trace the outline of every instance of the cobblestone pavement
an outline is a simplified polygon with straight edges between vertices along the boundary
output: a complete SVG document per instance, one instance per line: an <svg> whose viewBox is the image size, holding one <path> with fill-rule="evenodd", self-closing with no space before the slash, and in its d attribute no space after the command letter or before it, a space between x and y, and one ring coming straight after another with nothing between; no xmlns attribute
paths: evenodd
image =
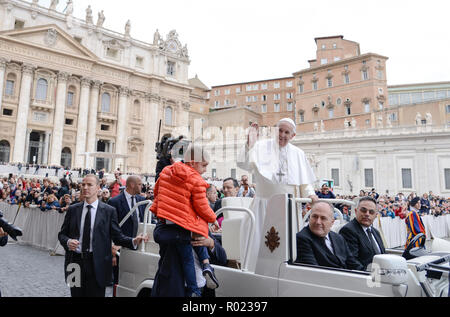
<svg viewBox="0 0 450 317"><path fill-rule="evenodd" d="M66 286L64 276L64 256L50 256L50 252L41 250L28 246L20 245L14 242L10 242L6 247L0 247L0 287L3 297L70 297L70 289ZM112 296L112 287L106 289L106 297Z"/></svg>

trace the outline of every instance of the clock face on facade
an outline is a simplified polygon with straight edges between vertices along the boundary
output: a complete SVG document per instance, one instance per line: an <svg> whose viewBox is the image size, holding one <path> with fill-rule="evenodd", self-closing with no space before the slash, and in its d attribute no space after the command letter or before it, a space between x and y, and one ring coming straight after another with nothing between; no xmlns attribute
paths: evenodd
<svg viewBox="0 0 450 317"><path fill-rule="evenodd" d="M173 53L175 53L177 51L178 47L176 42L174 41L169 41L167 45L168 50Z"/></svg>

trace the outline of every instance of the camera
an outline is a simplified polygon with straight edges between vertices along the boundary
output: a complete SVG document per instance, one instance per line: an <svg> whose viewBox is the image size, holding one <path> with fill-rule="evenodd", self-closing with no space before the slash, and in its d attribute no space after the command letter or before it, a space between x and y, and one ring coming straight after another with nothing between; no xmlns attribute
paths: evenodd
<svg viewBox="0 0 450 317"><path fill-rule="evenodd" d="M3 219L3 215L0 211L0 228L2 228L10 237L16 241L18 236L22 236L22 232L21 229L18 228L11 225L6 221Z"/></svg>
<svg viewBox="0 0 450 317"><path fill-rule="evenodd" d="M180 136L174 139L171 134L166 134L162 137L160 142L156 143L156 148L155 148L157 155L157 160L165 159L169 160L172 159L176 161L182 160L184 156L185 149L189 146L190 142L186 140L184 136Z"/></svg>

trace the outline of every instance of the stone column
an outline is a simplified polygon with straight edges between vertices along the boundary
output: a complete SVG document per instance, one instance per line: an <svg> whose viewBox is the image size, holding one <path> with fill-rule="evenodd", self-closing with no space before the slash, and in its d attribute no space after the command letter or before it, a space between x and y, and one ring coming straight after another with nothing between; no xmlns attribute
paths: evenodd
<svg viewBox="0 0 450 317"><path fill-rule="evenodd" d="M30 134L32 133L32 129L27 129L26 132L25 147L25 151L24 155L25 159L24 162L29 162L30 158L29 156L30 152Z"/></svg>
<svg viewBox="0 0 450 317"><path fill-rule="evenodd" d="M76 146L75 155L75 162L74 166L77 168L84 168L86 165L85 155L83 155L86 151L86 140L88 121L89 98L90 92L91 80L86 78L82 78L81 83L80 103L79 110L78 122L77 131Z"/></svg>
<svg viewBox="0 0 450 317"><path fill-rule="evenodd" d="M159 110L159 104L160 98L156 95L152 94L148 94L145 99L144 110L144 118L143 118L145 130L144 136L143 163L142 172L147 173L155 173L156 165L156 157L155 146L156 142L159 142L158 138L159 120L160 115Z"/></svg>
<svg viewBox="0 0 450 317"><path fill-rule="evenodd" d="M100 86L102 83L98 81L94 81L91 90L90 102L88 119L87 146L86 151L90 153L96 152L97 128L97 118L98 110L99 92ZM94 157L89 157L86 162L86 166L91 170L94 166Z"/></svg>
<svg viewBox="0 0 450 317"><path fill-rule="evenodd" d="M48 158L49 148L49 144L51 133L48 131L46 131L45 134L44 146L43 153L43 159L42 164L44 165L48 165L49 161Z"/></svg>
<svg viewBox="0 0 450 317"><path fill-rule="evenodd" d="M65 121L64 114L65 116L65 110L67 94L67 82L70 75L66 73L62 72L58 74L58 80L56 96L56 103L54 115L54 125L52 142L51 144L50 165L61 165L61 153L62 149L63 133Z"/></svg>
<svg viewBox="0 0 450 317"><path fill-rule="evenodd" d="M3 90L5 80L5 76L6 66L7 60L3 58L0 58L0 113L1 113L3 97Z"/></svg>
<svg viewBox="0 0 450 317"><path fill-rule="evenodd" d="M127 112L128 99L130 91L125 87L121 87L119 91L119 95L118 118L117 126L116 149L116 154L126 155L128 153L127 148L127 123L128 119ZM124 159L120 158L115 160L115 170L122 165L121 171L126 173L126 167L124 164Z"/></svg>
<svg viewBox="0 0 450 317"><path fill-rule="evenodd" d="M15 138L13 156L13 162L19 163L20 162L24 163L25 154L25 149L28 115L30 106L32 86L33 78L33 74L34 68L30 65L23 65L22 72L21 89L20 87L19 104L17 114L15 134Z"/></svg>

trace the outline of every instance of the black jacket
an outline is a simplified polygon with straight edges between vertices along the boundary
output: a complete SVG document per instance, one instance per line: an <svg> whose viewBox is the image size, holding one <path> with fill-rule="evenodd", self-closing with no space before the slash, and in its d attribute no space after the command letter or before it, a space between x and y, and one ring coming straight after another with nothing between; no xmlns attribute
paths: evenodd
<svg viewBox="0 0 450 317"><path fill-rule="evenodd" d="M329 236L334 250L335 255L329 250L325 243L324 239L317 236L311 232L311 231L308 225L297 234L297 258L296 262L327 267L341 268L355 270L362 270L363 268L361 264L352 256L343 237L332 231L329 232Z"/></svg>
<svg viewBox="0 0 450 317"><path fill-rule="evenodd" d="M346 241L348 246L351 253L362 266L363 266L364 270L367 268L368 264L372 263L373 258L375 254L372 244L361 226L355 218L350 222L340 229L339 234L343 236ZM373 235L377 242L377 243L380 248L382 253L386 253L381 236L378 230L372 227Z"/></svg>
<svg viewBox="0 0 450 317"><path fill-rule="evenodd" d="M96 281L100 287L105 287L111 283L112 275L112 242L118 245L132 249L134 249L131 237L126 237L121 231L118 225L116 209L99 201L95 220L93 238L92 242L94 269ZM66 268L71 263L73 252L68 249L67 243L69 239L79 239L80 235L81 220L84 202L70 206L66 214L61 230L58 235L59 241L66 251L65 260L65 273L67 279L68 273Z"/></svg>
<svg viewBox="0 0 450 317"><path fill-rule="evenodd" d="M119 224L123 220L130 210L124 191L117 196L109 200L108 204L116 209ZM138 229L138 227L134 225L131 216L130 216L121 228L122 232L126 235L132 237L136 237ZM143 222L144 218L145 206L139 206L139 222ZM139 195L135 195L136 199L135 204L146 199Z"/></svg>

